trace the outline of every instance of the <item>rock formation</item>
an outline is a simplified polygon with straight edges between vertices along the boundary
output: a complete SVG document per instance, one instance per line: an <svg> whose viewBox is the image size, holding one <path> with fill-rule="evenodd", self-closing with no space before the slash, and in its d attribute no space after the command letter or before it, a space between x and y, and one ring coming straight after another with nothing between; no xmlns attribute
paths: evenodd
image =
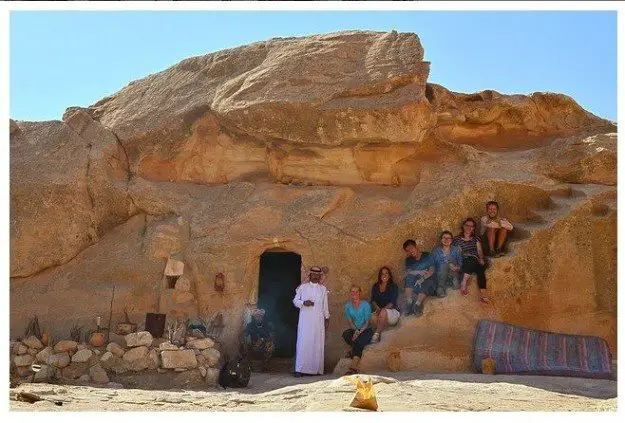
<svg viewBox="0 0 625 423"><path fill-rule="evenodd" d="M491 90L463 95L428 82L429 65L417 35L404 33L343 32L300 38L279 38L192 58L131 84L88 108L69 108L61 121L36 122L11 121L11 335L20 336L29 318L36 314L43 324L65 332L76 322L91 323L96 316L107 316L114 285L113 326L127 306L133 321L142 322L149 311L185 317L223 315L225 343L233 346L241 328L244 308L258 300L259 256L268 249L297 252L306 265L327 265L332 319L326 348L329 367L342 355L343 306L350 285L356 281L368 291L382 265L389 265L402 286L402 241L419 236L431 247L440 231L449 228L455 233L463 217L482 215L485 201L496 199L516 226L508 256L494 260L487 274L494 304L488 307L453 293L445 299L431 299L421 319L407 318L366 353L363 366L383 367L388 347L400 347L405 367L432 370L468 370L473 326L479 318L489 317L540 329L603 336L616 352L616 125L587 112L571 98L560 94L503 95ZM164 272L169 258L185 263L178 287L169 290ZM225 291L214 291L215 274L225 274Z"/></svg>

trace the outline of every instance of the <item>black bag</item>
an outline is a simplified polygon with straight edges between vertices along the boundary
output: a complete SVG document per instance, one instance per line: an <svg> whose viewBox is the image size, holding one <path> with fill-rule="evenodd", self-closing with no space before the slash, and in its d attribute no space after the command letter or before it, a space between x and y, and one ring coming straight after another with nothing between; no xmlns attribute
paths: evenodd
<svg viewBox="0 0 625 423"><path fill-rule="evenodd" d="M229 387L236 388L244 388L248 386L251 373L251 369L249 361L244 357L239 357L232 360L227 360L221 368L218 381L219 385L225 389Z"/></svg>

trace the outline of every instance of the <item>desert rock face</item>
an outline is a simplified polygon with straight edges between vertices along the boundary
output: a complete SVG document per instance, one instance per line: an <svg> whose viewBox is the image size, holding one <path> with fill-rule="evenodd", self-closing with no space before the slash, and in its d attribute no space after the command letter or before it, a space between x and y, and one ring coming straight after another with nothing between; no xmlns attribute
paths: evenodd
<svg viewBox="0 0 625 423"><path fill-rule="evenodd" d="M327 265L332 319L326 347L327 364L332 366L342 354L343 307L350 284L359 282L368 293L380 267L388 264L402 287L402 244L406 238L422 238L428 251L442 229L457 231L462 218L482 216L485 202L494 198L515 225L508 256L494 260L487 273L493 305L483 306L472 296L451 295L428 302L423 317L402 319L401 326L385 334L380 344L368 348L362 366L373 369L384 367L389 348L401 348L404 367L435 371L468 371L473 327L479 318L492 318L541 329L602 336L616 349L616 126L585 111L573 99L559 94L505 95L492 91L462 95L428 82L429 64L416 34L349 32L300 38L274 39L186 60L166 70L139 80L88 108L69 108L60 122L11 122L11 336L19 336L33 314L64 338L74 322L93 325L94 316L107 316L114 286L113 325L122 320L125 307L134 322L143 322L148 311L184 317L223 315L225 344L234 346L243 322L244 308L257 302L260 256L265 250L298 252L305 265ZM167 260L183 263L174 289L168 289ZM224 292L214 290L215 274L225 274Z"/></svg>

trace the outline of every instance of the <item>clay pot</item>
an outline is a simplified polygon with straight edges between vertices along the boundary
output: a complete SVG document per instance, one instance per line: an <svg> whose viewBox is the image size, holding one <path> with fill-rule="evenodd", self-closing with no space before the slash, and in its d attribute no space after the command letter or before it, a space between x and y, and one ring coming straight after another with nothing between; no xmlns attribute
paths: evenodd
<svg viewBox="0 0 625 423"><path fill-rule="evenodd" d="M104 333L100 332L94 332L90 337L89 342L91 346L98 347L103 346L105 342L105 337Z"/></svg>

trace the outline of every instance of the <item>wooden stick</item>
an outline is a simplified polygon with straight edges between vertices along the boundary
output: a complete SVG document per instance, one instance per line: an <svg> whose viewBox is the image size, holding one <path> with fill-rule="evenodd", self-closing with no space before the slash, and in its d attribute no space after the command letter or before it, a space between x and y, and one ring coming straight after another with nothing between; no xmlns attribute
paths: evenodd
<svg viewBox="0 0 625 423"><path fill-rule="evenodd" d="M106 342L108 343L110 339L110 333L112 329L111 327L112 317L113 302L114 298L115 290L115 285L113 285L112 296L110 306L110 311L108 329L107 334L107 338Z"/></svg>

